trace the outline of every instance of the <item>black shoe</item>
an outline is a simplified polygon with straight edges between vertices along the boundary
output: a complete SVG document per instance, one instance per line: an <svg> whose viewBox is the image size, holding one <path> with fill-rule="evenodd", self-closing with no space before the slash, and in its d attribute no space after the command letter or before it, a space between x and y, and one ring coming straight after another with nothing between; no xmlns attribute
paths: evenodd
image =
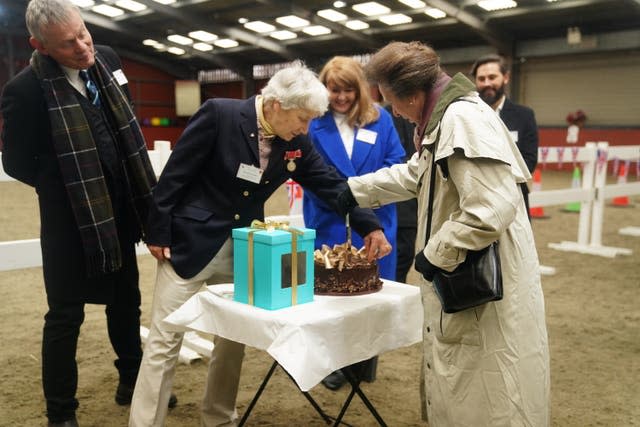
<svg viewBox="0 0 640 427"><path fill-rule="evenodd" d="M345 383L346 385L347 380L341 370L338 370L333 372L326 377L321 381L324 386L330 390L335 391L341 388Z"/></svg>
<svg viewBox="0 0 640 427"><path fill-rule="evenodd" d="M119 383L115 396L115 400L117 404L123 406L131 404L132 399L134 390L134 386L130 386L123 383ZM172 393L169 400L168 404L168 408L174 408L177 404L177 397Z"/></svg>
<svg viewBox="0 0 640 427"><path fill-rule="evenodd" d="M78 423L76 418L75 417L72 419L60 422L51 422L49 421L47 425L49 427L78 427Z"/></svg>

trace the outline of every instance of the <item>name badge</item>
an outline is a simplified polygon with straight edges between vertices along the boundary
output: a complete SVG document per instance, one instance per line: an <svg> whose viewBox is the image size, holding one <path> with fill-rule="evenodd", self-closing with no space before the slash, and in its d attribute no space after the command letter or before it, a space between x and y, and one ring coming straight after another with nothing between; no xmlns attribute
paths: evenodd
<svg viewBox="0 0 640 427"><path fill-rule="evenodd" d="M518 142L518 132L517 130L515 131L509 131L510 134L514 142Z"/></svg>
<svg viewBox="0 0 640 427"><path fill-rule="evenodd" d="M121 69L120 69L113 71L113 75L115 79L120 86L124 85L128 83L128 81L126 77Z"/></svg>
<svg viewBox="0 0 640 427"><path fill-rule="evenodd" d="M241 163L236 176L241 179L249 181L257 184L260 183L261 178L263 173L263 170L252 165Z"/></svg>
<svg viewBox="0 0 640 427"><path fill-rule="evenodd" d="M356 136L356 140L359 140L369 144L375 144L376 139L377 135L377 132L366 129L364 129L360 128Z"/></svg>

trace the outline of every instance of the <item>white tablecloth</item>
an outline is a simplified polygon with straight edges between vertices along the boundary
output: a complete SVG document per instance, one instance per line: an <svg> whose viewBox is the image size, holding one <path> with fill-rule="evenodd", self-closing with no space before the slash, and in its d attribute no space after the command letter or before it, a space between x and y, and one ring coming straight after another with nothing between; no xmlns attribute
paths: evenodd
<svg viewBox="0 0 640 427"><path fill-rule="evenodd" d="M268 352L295 380L301 390L307 391L316 385L329 373L344 366L367 359L376 355L421 341L423 313L419 287L384 280L383 289L376 293L358 296L314 296L314 301L278 310L271 311L233 301L233 284L211 285L205 291L198 293L165 319L165 323L173 330L181 331L192 330L218 335Z"/></svg>

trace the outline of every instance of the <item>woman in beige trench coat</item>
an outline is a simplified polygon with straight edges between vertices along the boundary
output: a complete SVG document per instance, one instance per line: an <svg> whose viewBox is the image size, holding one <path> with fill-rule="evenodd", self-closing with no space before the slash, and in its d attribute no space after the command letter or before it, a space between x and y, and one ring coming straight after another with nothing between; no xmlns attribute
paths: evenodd
<svg viewBox="0 0 640 427"><path fill-rule="evenodd" d="M525 164L498 115L478 97L473 84L460 73L451 78L440 69L437 54L429 47L417 42L403 43L393 42L377 52L366 67L368 77L378 84L381 93L392 106L395 114L403 116L416 124L417 153L406 163L349 179L350 195L347 190L339 199L365 207L373 207L418 197L418 231L416 268L425 278L421 284L424 310L423 413L431 427L474 426L528 426L543 427L549 425L549 360L543 296L540 281L538 260L532 232L518 184L531 178ZM499 239L504 292L502 300L452 314L444 313L430 281L438 269L452 271L464 260L468 250L481 249ZM436 171L431 234L428 244L424 246L432 152L436 143Z"/></svg>

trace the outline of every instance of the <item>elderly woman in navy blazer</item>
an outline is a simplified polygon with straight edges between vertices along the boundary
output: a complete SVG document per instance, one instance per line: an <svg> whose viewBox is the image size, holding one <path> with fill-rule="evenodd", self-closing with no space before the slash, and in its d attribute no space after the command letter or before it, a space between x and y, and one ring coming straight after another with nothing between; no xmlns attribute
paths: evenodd
<svg viewBox="0 0 640 427"><path fill-rule="evenodd" d="M249 226L253 219L264 219L264 202L290 177L337 209L337 195L346 188L346 181L324 162L305 135L311 120L325 112L328 102L326 90L315 75L300 63L276 72L260 95L245 100L231 99L209 99L192 118L176 145L154 192L155 209L151 216L147 241L150 252L159 260L151 317L151 324L135 389L129 422L130 426L164 426L173 378L183 334L166 329L161 320L179 307L205 284L228 283L233 281L233 246L230 235L233 228ZM234 425L237 415L235 407L244 352L243 344L215 336L202 408L202 426ZM388 254L391 249L373 212L358 208L351 212L354 228L366 235L367 252L371 259Z"/></svg>

